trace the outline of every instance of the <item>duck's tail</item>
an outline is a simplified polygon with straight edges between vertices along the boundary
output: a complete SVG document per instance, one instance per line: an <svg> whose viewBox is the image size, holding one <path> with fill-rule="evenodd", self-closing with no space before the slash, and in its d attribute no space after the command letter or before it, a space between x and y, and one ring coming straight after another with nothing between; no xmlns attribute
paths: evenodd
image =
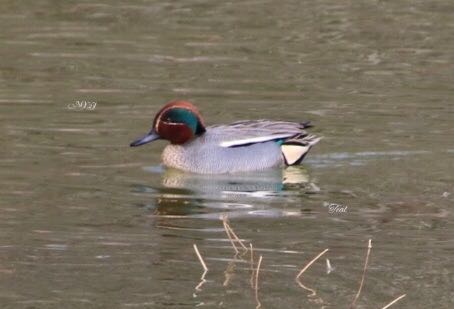
<svg viewBox="0 0 454 309"><path fill-rule="evenodd" d="M314 145L319 142L321 138L314 135L301 134L286 140L282 143L281 148L282 153L286 166L296 165L300 164L311 148Z"/></svg>

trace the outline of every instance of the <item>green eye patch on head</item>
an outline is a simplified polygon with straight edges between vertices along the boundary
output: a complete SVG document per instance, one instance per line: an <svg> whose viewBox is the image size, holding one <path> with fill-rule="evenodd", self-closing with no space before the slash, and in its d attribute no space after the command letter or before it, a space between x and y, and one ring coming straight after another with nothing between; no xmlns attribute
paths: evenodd
<svg viewBox="0 0 454 309"><path fill-rule="evenodd" d="M179 108L175 108L166 112L163 118L164 121L174 123L182 123L186 125L195 133L197 133L198 129L198 125L199 121L197 115L196 115L191 111L187 109Z"/></svg>

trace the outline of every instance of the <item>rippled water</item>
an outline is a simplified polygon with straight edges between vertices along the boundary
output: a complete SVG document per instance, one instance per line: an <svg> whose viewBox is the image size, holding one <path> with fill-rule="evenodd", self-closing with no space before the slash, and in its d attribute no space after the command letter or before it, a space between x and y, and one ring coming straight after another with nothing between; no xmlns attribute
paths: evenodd
<svg viewBox="0 0 454 309"><path fill-rule="evenodd" d="M263 308L348 308L356 294L363 270L368 238L373 245L358 308L380 308L402 294L407 294L394 308L452 308L453 248L454 112L453 107L454 4L449 1L250 1L216 2L191 0L174 2L140 1L106 1L97 3L69 1L3 1L0 16L0 113L1 124L0 177L0 303L3 308L126 308L199 307L255 308L259 301ZM154 113L167 101L177 98L193 100L209 124L260 118L313 122L315 132L325 138L314 148L301 167L239 175L207 177L166 170L159 165L164 141L132 150L127 144L150 127ZM262 255L257 292L251 283L250 254L235 256L219 217L226 213L236 234L254 247L254 268ZM309 268L303 278L304 286L317 291L315 296L294 282L298 271L326 247L331 250ZM196 243L209 269L204 281L200 280L203 270L192 247ZM336 203L345 212L329 212ZM326 257L333 268L327 274Z"/></svg>

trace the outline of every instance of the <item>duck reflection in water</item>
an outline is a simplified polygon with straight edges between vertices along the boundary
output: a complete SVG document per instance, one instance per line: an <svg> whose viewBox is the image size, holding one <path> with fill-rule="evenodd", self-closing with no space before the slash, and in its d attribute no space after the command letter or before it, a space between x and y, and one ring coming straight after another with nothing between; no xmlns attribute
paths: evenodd
<svg viewBox="0 0 454 309"><path fill-rule="evenodd" d="M300 214L299 209L283 209L282 204L292 201L303 192L313 191L316 186L309 182L309 177L306 170L300 166L283 169L270 169L265 171L231 174L208 175L187 173L174 169L165 169L153 167L145 168L148 172L161 175L161 186L153 188L143 185L136 186L136 190L140 192L153 192L154 202L147 204L147 209L152 209L155 216L180 216L201 217L209 219L219 219L220 214L228 212L229 217L261 216L270 217L276 217Z"/></svg>

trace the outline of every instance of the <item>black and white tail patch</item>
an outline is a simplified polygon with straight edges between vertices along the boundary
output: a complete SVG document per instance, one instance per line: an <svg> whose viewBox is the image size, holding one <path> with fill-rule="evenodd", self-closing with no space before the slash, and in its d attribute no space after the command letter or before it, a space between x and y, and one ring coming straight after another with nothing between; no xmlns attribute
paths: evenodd
<svg viewBox="0 0 454 309"><path fill-rule="evenodd" d="M300 164L309 151L311 147L317 143L321 139L313 135L309 135L302 137L297 137L286 141L281 145L281 149L285 163L287 166Z"/></svg>

